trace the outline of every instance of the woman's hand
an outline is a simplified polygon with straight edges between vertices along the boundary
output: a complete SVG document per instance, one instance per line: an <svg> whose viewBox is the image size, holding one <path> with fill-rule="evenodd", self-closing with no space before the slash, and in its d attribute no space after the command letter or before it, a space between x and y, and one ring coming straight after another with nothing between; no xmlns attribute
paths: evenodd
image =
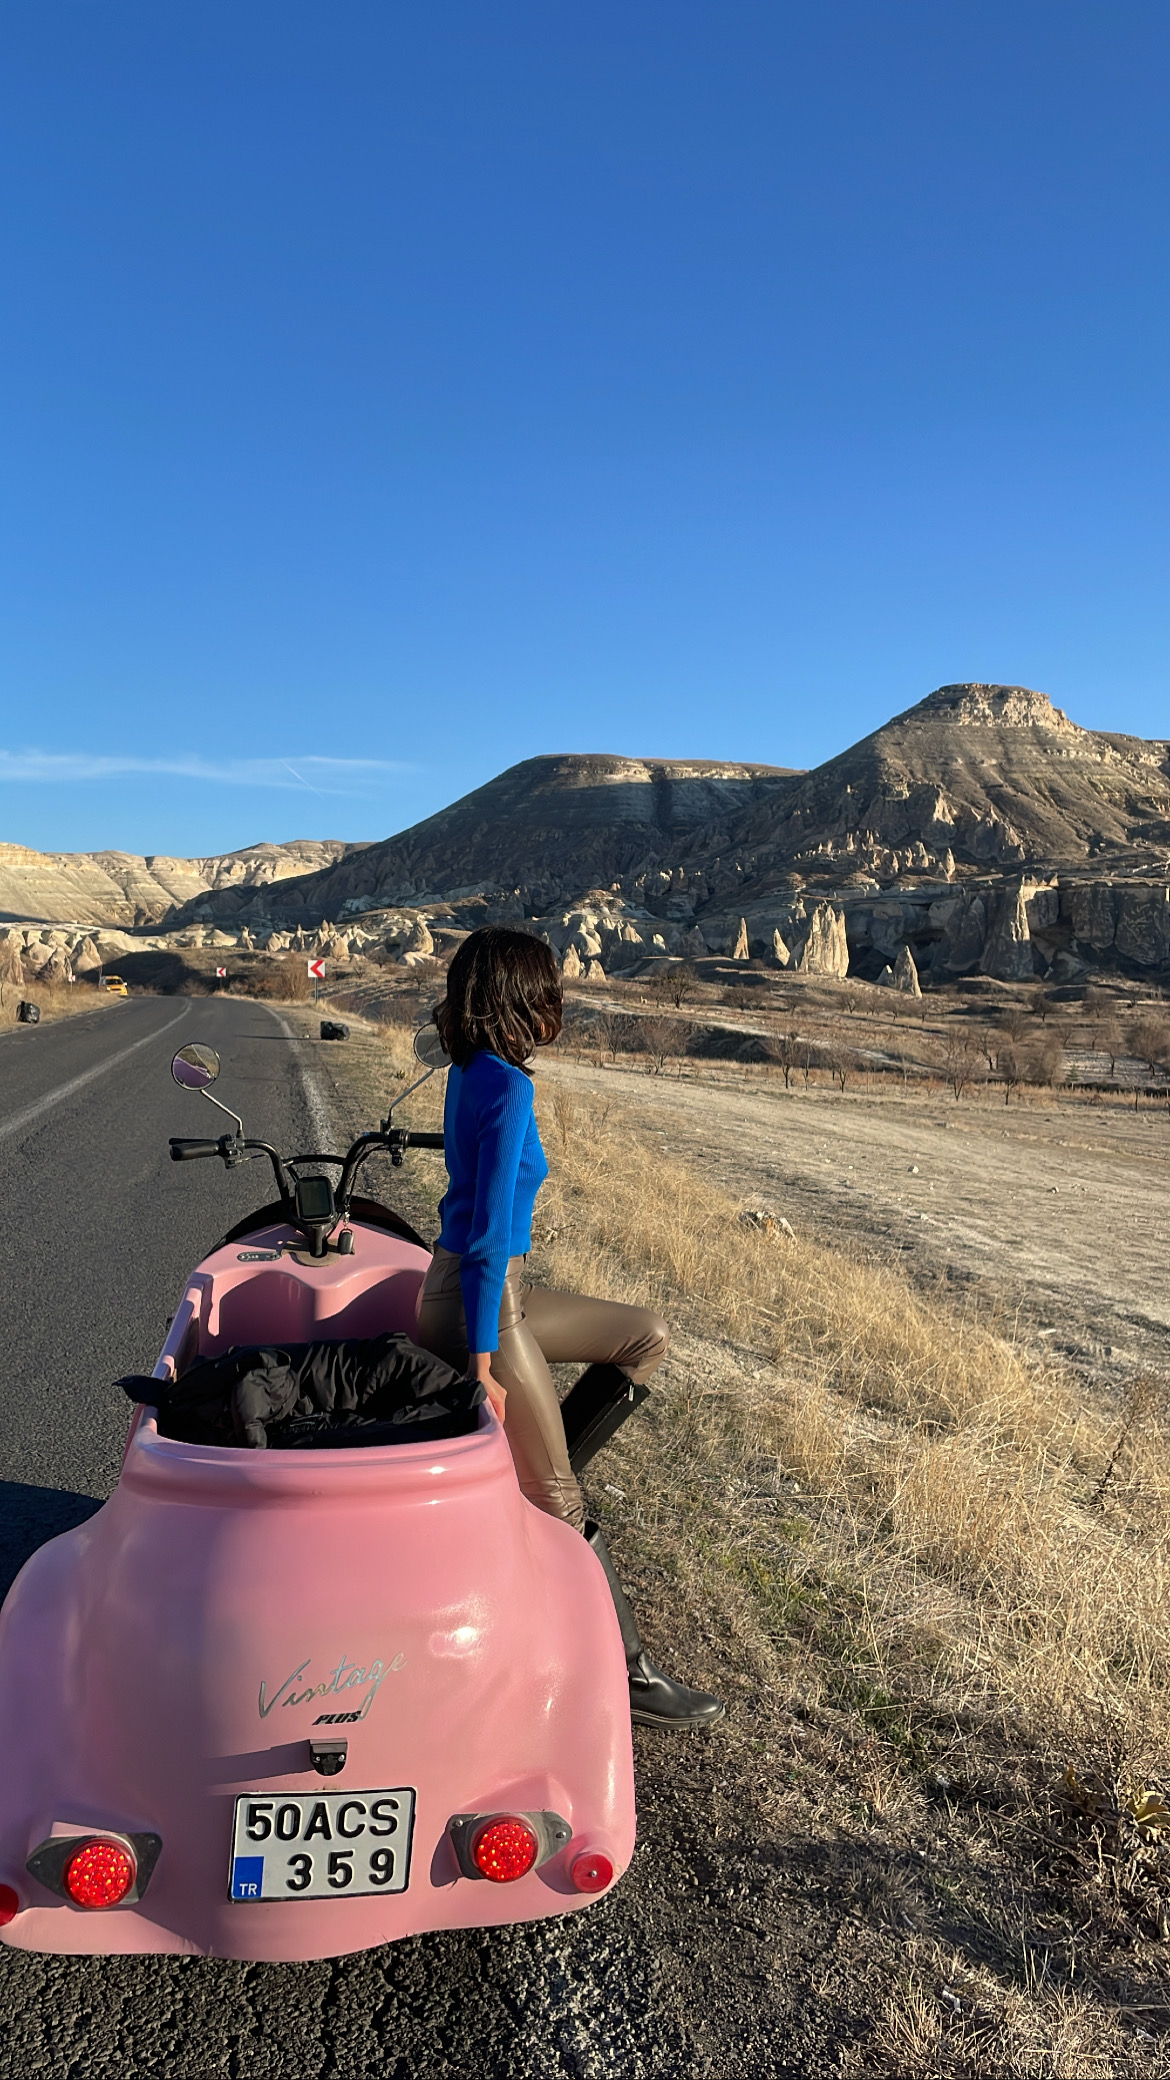
<svg viewBox="0 0 1170 2080"><path fill-rule="evenodd" d="M506 1391L495 1379L490 1370L492 1353L473 1353L470 1358L468 1374L484 1386L488 1401L501 1425L505 1422Z"/></svg>

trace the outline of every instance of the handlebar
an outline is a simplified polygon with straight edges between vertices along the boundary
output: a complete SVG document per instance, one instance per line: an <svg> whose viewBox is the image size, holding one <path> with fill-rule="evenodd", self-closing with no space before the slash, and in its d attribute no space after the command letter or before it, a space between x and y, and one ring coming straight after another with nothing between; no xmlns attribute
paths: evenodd
<svg viewBox="0 0 1170 2080"><path fill-rule="evenodd" d="M179 1162L219 1156L228 1169L253 1156L265 1155L273 1167L282 1212L309 1237L313 1255L324 1254L325 1238L336 1219L347 1220L356 1177L367 1157L380 1148L397 1168L402 1163L404 1151L409 1148L444 1150L444 1133L417 1131L391 1127L388 1120L380 1129L359 1136L344 1158L320 1153L283 1159L271 1145L239 1135L224 1134L219 1140L171 1138L169 1144L171 1161ZM296 1166L308 1162L341 1164L341 1174L335 1194L335 1214L327 1221L302 1223L295 1212L294 1186L298 1189L295 1173L291 1179L285 1163Z"/></svg>

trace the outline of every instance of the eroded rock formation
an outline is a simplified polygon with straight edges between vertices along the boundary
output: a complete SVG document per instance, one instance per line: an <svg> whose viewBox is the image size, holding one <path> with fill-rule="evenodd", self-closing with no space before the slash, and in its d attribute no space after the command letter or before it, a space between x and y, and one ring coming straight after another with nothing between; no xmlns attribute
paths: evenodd
<svg viewBox="0 0 1170 2080"><path fill-rule="evenodd" d="M926 982L980 973L1007 981L1076 976L1099 963L1143 976L1170 972L1170 745L1081 728L1042 694L1019 686L947 685L809 774L768 766L576 756L526 760L439 814L378 845L260 846L200 862L110 854L48 856L0 846L0 913L69 923L71 944L82 927L105 959L110 927L132 927L132 946L161 914L179 946L316 947L334 960L423 961L449 951L459 933L491 920L521 924L543 936L570 975L627 973L656 958L765 960L817 975L894 979L902 953Z"/></svg>
<svg viewBox="0 0 1170 2080"><path fill-rule="evenodd" d="M830 902L816 904L809 918L806 935L795 956L793 966L799 972L813 975L843 978L849 971L849 957L844 913Z"/></svg>

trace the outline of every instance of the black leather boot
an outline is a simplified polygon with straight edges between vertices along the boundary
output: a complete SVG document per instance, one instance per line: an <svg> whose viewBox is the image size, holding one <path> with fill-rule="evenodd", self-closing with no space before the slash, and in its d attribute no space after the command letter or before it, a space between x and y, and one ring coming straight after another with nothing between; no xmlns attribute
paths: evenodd
<svg viewBox="0 0 1170 2080"><path fill-rule="evenodd" d="M723 1716L725 1707L716 1697L692 1689L667 1677L651 1663L645 1653L633 1612L615 1573L600 1527L594 1522L586 1522L584 1535L603 1565L619 1621L629 1676L631 1718L635 1723L661 1728L690 1728L711 1725Z"/></svg>
<svg viewBox="0 0 1170 2080"><path fill-rule="evenodd" d="M572 1472L578 1475L637 1407L648 1398L649 1390L645 1385L635 1385L618 1366L608 1363L593 1363L583 1372L560 1404Z"/></svg>

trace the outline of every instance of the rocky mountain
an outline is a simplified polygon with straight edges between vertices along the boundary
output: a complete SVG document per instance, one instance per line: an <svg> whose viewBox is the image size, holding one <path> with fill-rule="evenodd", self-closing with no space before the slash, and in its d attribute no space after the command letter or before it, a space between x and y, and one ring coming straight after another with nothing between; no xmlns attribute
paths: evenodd
<svg viewBox="0 0 1170 2080"><path fill-rule="evenodd" d="M951 874L954 868L1050 868L1087 862L1120 864L1126 858L1164 858L1170 848L1170 744L1083 729L1041 693L1019 687L968 684L943 687L848 750L791 783L777 800L742 813L731 832L733 848L756 877L796 871L811 875L865 873L885 878L914 871Z"/></svg>
<svg viewBox="0 0 1170 2080"><path fill-rule="evenodd" d="M210 891L233 889L259 890L285 878L326 869L359 847L332 840L295 840L284 844L258 843L227 854L201 859L174 858L162 855L144 857L118 852L83 854L41 853L18 845L0 843L0 920L27 923L127 926L157 924Z"/></svg>
<svg viewBox="0 0 1170 2080"><path fill-rule="evenodd" d="M850 972L876 981L906 947L924 972L948 979L978 970L1009 981L1039 975L1069 978L1101 960L1138 974L1170 968L1170 742L1082 729L1043 694L1023 687L965 684L943 687L842 754L790 782L771 804L754 806L737 819L725 847L701 842L684 850L677 864L690 887L709 890L695 920L705 934L728 937L729 910L739 909L753 954L766 954L774 933L799 940L811 898L835 898L846 921Z"/></svg>
<svg viewBox="0 0 1170 2080"><path fill-rule="evenodd" d="M335 958L427 960L456 934L488 919L526 920L554 946L569 975L591 979L662 955L769 961L810 973L918 983L982 973L1006 980L1075 979L1099 963L1138 976L1170 974L1170 743L1082 729L1044 695L1024 687L968 684L943 687L810 773L763 765L571 755L529 759L402 834L365 847L261 847L210 862L136 861L114 854L51 861L67 894L80 874L93 898L88 912L69 894L71 920L162 920L180 944L232 944L278 952L310 944ZM12 902L14 848L0 848L0 909Z"/></svg>
<svg viewBox="0 0 1170 2080"><path fill-rule="evenodd" d="M553 903L574 900L588 890L635 882L644 863L674 858L700 841L726 840L744 814L767 806L793 777L789 769L712 761L645 761L613 756L564 755L525 760L427 820L320 873L282 887L272 915L305 924L403 904L419 907L483 895L520 903L516 914L533 914ZM221 922L252 907L229 897L189 907L183 922L207 915Z"/></svg>

